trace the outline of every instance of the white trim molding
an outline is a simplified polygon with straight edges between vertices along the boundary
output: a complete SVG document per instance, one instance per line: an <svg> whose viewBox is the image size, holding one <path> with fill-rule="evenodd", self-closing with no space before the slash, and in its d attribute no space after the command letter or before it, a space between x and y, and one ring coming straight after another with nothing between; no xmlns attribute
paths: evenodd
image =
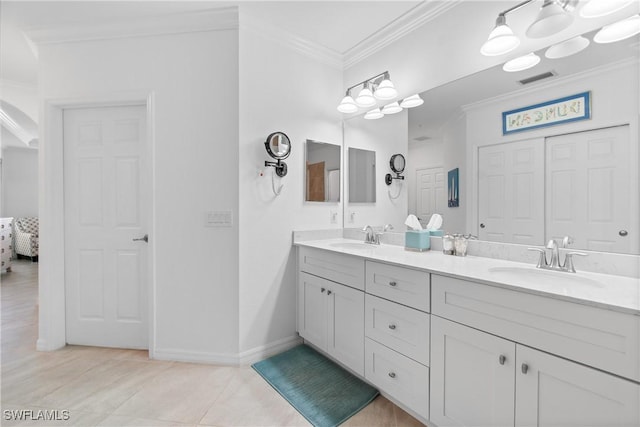
<svg viewBox="0 0 640 427"><path fill-rule="evenodd" d="M149 17L122 20L106 23L81 24L27 29L24 33L28 41L35 45L52 44L96 40L188 33L238 29L238 7L226 7L186 13L180 13Z"/></svg>
<svg viewBox="0 0 640 427"><path fill-rule="evenodd" d="M302 343L303 341L301 337L296 334L276 341L241 352L238 356L238 361L240 365L246 365L251 364L294 347Z"/></svg>
<svg viewBox="0 0 640 427"><path fill-rule="evenodd" d="M345 52L343 56L344 68L347 69L377 52L399 39L407 35L423 25L431 21L460 4L463 0L436 1L438 0L426 0L404 14L372 35L362 41Z"/></svg>

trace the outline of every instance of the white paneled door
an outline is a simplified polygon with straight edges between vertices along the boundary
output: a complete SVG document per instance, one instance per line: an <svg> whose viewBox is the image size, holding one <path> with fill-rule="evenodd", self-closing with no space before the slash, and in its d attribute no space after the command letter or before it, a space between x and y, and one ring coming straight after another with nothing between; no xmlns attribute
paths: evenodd
<svg viewBox="0 0 640 427"><path fill-rule="evenodd" d="M148 349L147 286L147 241L140 239L147 234L147 211L149 203L147 168L146 110L144 106L123 106L119 107L72 109L64 110L64 163L66 338L69 344Z"/></svg>
<svg viewBox="0 0 640 427"><path fill-rule="evenodd" d="M479 238L483 240L532 245L542 245L544 241L544 142L541 138L483 147L479 148Z"/></svg>
<svg viewBox="0 0 640 427"><path fill-rule="evenodd" d="M423 227L425 227L433 214L436 213L443 215L446 209L447 196L445 190L445 179L442 167L435 167L416 170L416 183L417 181L416 191L417 215Z"/></svg>
<svg viewBox="0 0 640 427"><path fill-rule="evenodd" d="M547 170L546 174L547 238L556 238L568 235L575 237L574 247L589 250L638 254L640 241L638 235L638 177L631 177L631 171L637 168L637 152L632 153L630 145L629 125L614 127L547 138Z"/></svg>

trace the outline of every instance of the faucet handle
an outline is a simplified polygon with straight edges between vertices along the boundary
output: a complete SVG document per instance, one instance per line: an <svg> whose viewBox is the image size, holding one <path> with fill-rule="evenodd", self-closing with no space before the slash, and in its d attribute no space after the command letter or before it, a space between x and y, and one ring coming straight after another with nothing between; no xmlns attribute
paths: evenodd
<svg viewBox="0 0 640 427"><path fill-rule="evenodd" d="M588 256L588 254L583 252L581 252L571 251L571 252L566 253L563 268L564 270L572 273L576 273L576 272L573 261L573 257L574 255L581 256Z"/></svg>
<svg viewBox="0 0 640 427"><path fill-rule="evenodd" d="M536 251L540 253L538 261L536 266L537 268L541 268L547 265L546 254L546 253L545 249L533 247L529 247L531 248L526 248L531 251Z"/></svg>

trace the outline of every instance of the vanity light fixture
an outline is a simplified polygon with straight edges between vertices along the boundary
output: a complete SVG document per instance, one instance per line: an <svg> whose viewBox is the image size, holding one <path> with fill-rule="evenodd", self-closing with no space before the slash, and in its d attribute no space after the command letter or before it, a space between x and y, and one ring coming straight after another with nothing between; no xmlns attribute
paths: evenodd
<svg viewBox="0 0 640 427"><path fill-rule="evenodd" d="M379 107L375 109L368 112L364 115L364 119L371 120L375 120L384 117L384 115L381 111Z"/></svg>
<svg viewBox="0 0 640 427"><path fill-rule="evenodd" d="M526 36L533 38L542 38L550 36L563 30L570 26L574 19L574 16L568 13L557 0L545 0L536 18L526 31Z"/></svg>
<svg viewBox="0 0 640 427"><path fill-rule="evenodd" d="M534 22L530 25L526 31L527 37L537 38L546 37L567 28L575 18L569 12L573 11L580 0L545 0ZM526 0L510 8L500 12L496 21L496 25L490 34L488 39L481 47L480 52L486 56L496 56L505 54L517 48L520 44L520 40L506 23L506 15L517 10L535 0Z"/></svg>
<svg viewBox="0 0 640 427"><path fill-rule="evenodd" d="M591 0L582 6L579 13L582 18L593 18L605 16L621 10L632 3L638 0Z"/></svg>
<svg viewBox="0 0 640 427"><path fill-rule="evenodd" d="M359 93L355 101L356 104L361 107L370 107L376 104L376 101L371 90L369 87L369 82L365 82L363 89Z"/></svg>
<svg viewBox="0 0 640 427"><path fill-rule="evenodd" d="M506 23L506 11L500 14L499 14L494 28L489 35L488 39L482 46L480 50L481 53L486 56L498 56L510 52L519 46L520 40Z"/></svg>
<svg viewBox="0 0 640 427"><path fill-rule="evenodd" d="M399 104L403 108L411 108L416 107L421 105L425 102L424 101L420 96L419 94L415 94L405 99Z"/></svg>
<svg viewBox="0 0 640 427"><path fill-rule="evenodd" d="M351 96L350 94L350 90L348 90L345 95L341 102L337 108L339 112L346 113L354 113L358 111L358 107L354 100Z"/></svg>
<svg viewBox="0 0 640 427"><path fill-rule="evenodd" d="M381 110L384 115L393 114L398 113L404 109L399 105L397 101L390 104L385 105Z"/></svg>
<svg viewBox="0 0 640 427"><path fill-rule="evenodd" d="M594 42L599 43L612 43L626 39L640 33L640 14L635 15L612 24L605 26L594 36Z"/></svg>
<svg viewBox="0 0 640 427"><path fill-rule="evenodd" d="M529 54L513 59L509 61L503 65L503 70L507 72L515 72L525 70L533 67L539 63L541 59L539 56L534 53L529 53Z"/></svg>
<svg viewBox="0 0 640 427"><path fill-rule="evenodd" d="M375 76L369 78L350 87L346 91L345 96L337 107L338 111L348 114L357 112L359 108L368 108L376 105L376 99L383 100L389 100L395 98L398 94L393 83L390 78L389 72L386 71ZM361 86L361 88L355 100L351 97L351 91Z"/></svg>
<svg viewBox="0 0 640 427"><path fill-rule="evenodd" d="M544 56L550 59L555 59L567 57L575 54L583 50L590 45L590 40L582 36L578 36L562 42L552 46L547 49Z"/></svg>

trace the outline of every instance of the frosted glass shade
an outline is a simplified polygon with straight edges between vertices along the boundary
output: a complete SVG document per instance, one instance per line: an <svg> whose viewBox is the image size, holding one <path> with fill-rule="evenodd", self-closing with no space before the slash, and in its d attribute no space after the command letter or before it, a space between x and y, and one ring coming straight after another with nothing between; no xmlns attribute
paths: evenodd
<svg viewBox="0 0 640 427"><path fill-rule="evenodd" d="M594 41L597 43L612 43L626 39L640 33L640 15L635 15L631 17L603 27L594 37Z"/></svg>
<svg viewBox="0 0 640 427"><path fill-rule="evenodd" d="M533 38L542 38L550 36L559 32L570 26L574 19L573 15L568 13L559 5L552 0L545 0L545 1L535 21L530 25L526 31L526 36Z"/></svg>
<svg viewBox="0 0 640 427"><path fill-rule="evenodd" d="M573 38L549 47L545 53L545 56L550 59L555 59L567 57L577 53L583 50L589 46L590 42L588 39L582 36L578 36Z"/></svg>
<svg viewBox="0 0 640 427"><path fill-rule="evenodd" d="M636 0L590 0L581 8L579 13L582 18L593 18L605 16L616 12L633 3Z"/></svg>
<svg viewBox="0 0 640 427"><path fill-rule="evenodd" d="M359 93L355 101L356 104L361 107L370 107L376 104L376 101L371 90L367 87L364 87Z"/></svg>
<svg viewBox="0 0 640 427"><path fill-rule="evenodd" d="M486 56L498 56L510 52L519 46L520 40L506 24L502 23L497 25L491 32L487 41L482 46L480 50L481 53Z"/></svg>
<svg viewBox="0 0 640 427"><path fill-rule="evenodd" d="M382 113L386 115L389 114L394 114L399 112L403 109L399 104L398 102L394 102L392 103L387 105L383 107L382 112Z"/></svg>
<svg viewBox="0 0 640 427"><path fill-rule="evenodd" d="M539 56L534 53L531 53L511 60L504 64L503 70L507 72L515 72L525 70L533 67L539 63L541 59Z"/></svg>
<svg viewBox="0 0 640 427"><path fill-rule="evenodd" d="M378 86L374 93L374 97L381 100L387 100L395 98L398 94L395 88L393 83L388 79L384 79Z"/></svg>
<svg viewBox="0 0 640 427"><path fill-rule="evenodd" d="M364 119L371 120L379 119L383 117L384 115L379 108L374 109L368 112L364 115Z"/></svg>
<svg viewBox="0 0 640 427"><path fill-rule="evenodd" d="M411 108L416 107L423 104L424 102L425 101L421 98L419 94L415 94L405 99L399 105L403 108Z"/></svg>
<svg viewBox="0 0 640 427"><path fill-rule="evenodd" d="M358 111L358 107L355 102L351 96L348 95L343 98L341 102L337 108L339 112L346 113L354 113Z"/></svg>

